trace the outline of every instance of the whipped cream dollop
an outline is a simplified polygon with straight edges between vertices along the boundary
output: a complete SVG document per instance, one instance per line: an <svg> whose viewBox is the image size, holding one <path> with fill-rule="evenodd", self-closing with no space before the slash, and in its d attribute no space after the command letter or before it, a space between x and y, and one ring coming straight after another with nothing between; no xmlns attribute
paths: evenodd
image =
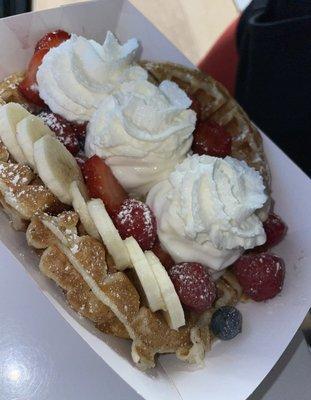
<svg viewBox="0 0 311 400"><path fill-rule="evenodd" d="M146 194L151 187L156 183L167 178L170 173L178 163L184 159L192 144L192 133L195 129L196 117L195 112L189 109L191 102L184 91L179 88L173 81L163 81L158 87L147 81L141 80L123 84L121 90L104 99L90 121L87 132L85 147L86 156L90 157L95 154L105 159L106 163L110 166L114 174L126 190L134 196L140 196Z"/></svg>
<svg viewBox="0 0 311 400"><path fill-rule="evenodd" d="M198 262L212 270L219 271L231 264L241 255L243 251L265 243L266 237L262 223L255 213L266 201L265 189L261 175L242 161L229 157L223 159L209 156L191 155L186 159L170 174L169 179L159 183L151 189L147 197L147 202L157 217L158 235L162 245L170 254L176 262L187 261Z"/></svg>
<svg viewBox="0 0 311 400"><path fill-rule="evenodd" d="M139 66L133 64L136 51L139 45L136 39L131 39L121 46L112 33L108 32L103 46L93 40L89 40L83 37L72 34L71 38L58 46L53 48L45 55L37 73L38 88L40 96L54 113L59 114L69 121L85 122L89 120L104 97L117 90L122 83L134 80L147 80L147 72Z"/></svg>

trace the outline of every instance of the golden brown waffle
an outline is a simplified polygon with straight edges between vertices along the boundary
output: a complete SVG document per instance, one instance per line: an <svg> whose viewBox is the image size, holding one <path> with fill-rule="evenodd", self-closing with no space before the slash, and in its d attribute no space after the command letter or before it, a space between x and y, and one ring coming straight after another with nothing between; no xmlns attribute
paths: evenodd
<svg viewBox="0 0 311 400"><path fill-rule="evenodd" d="M240 160L244 160L247 164L260 172L263 177L267 190L268 195L270 192L270 173L268 164L265 157L261 135L258 130L249 119L247 115L239 105L222 85L211 77L203 73L196 69L192 69L179 65L171 63L159 63L146 61L141 63L143 67L147 69L152 78L160 82L166 79L174 81L192 97L194 97L199 101L202 120L209 119L216 122L225 128L232 136L232 156ZM268 209L270 202L267 203L266 210ZM267 212L265 212L264 218L267 216Z"/></svg>
<svg viewBox="0 0 311 400"><path fill-rule="evenodd" d="M28 226L26 233L28 244L43 252L40 261L40 270L64 291L69 305L81 315L89 319L102 331L119 337L132 339L132 359L143 368L154 367L156 354L165 353L174 353L182 360L193 363L202 363L205 352L210 348L211 336L208 327L213 310L208 311L199 317L188 313L186 317L186 325L176 331L169 328L161 312L154 313L146 307L135 285L136 280L132 278L132 271L119 272L115 269L110 256L101 242L87 235L79 236L79 217L74 211L65 211L63 206L42 183L29 167L10 162L9 153L0 141L0 201L16 229L24 229ZM262 145L255 133L251 133L252 126L245 115L233 100L229 100L227 92L210 78L203 78L200 73L169 64L149 64L145 65L157 81L171 78L176 81L191 94L195 94L200 100L204 117L210 117L227 126L236 126L230 130L235 134L234 143L234 155L248 161L247 151L254 155L257 151L261 159ZM217 281L218 295L217 306L236 303L241 295L241 290L234 277L227 273ZM22 74L13 74L0 84L0 98L3 102L12 101L18 102L31 109L18 92L17 85L22 78ZM245 143L238 133L238 125L247 131ZM261 161L256 168L264 170L268 182L268 171Z"/></svg>
<svg viewBox="0 0 311 400"><path fill-rule="evenodd" d="M9 157L9 153L6 148L4 144L3 144L1 140L0 143L0 162L4 162L8 161ZM0 100L0 105L2 104Z"/></svg>
<svg viewBox="0 0 311 400"><path fill-rule="evenodd" d="M34 216L27 230L27 239L29 244L37 248L48 247L42 255L40 263L40 270L47 276L52 279L65 291L69 305L82 315L92 320L99 329L106 333L111 333L120 337L129 337L133 340L132 351L134 360L143 368L154 366L155 355L159 353L176 353L179 358L192 362L201 362L206 349L209 345L209 331L207 326L197 327L190 316L186 325L177 331L170 329L160 312L154 313L144 306L140 308L140 300L137 290L126 274L122 272L108 272L105 257L106 253L103 244L89 236L78 236L75 225L77 221L74 213L65 212L56 217L43 214Z"/></svg>
<svg viewBox="0 0 311 400"><path fill-rule="evenodd" d="M31 112L37 111L37 107L33 105L28 103L26 99L22 96L18 90L18 84L22 81L24 77L24 73L15 73L10 75L1 82L0 83L0 105L6 103L13 102L18 103L22 105Z"/></svg>

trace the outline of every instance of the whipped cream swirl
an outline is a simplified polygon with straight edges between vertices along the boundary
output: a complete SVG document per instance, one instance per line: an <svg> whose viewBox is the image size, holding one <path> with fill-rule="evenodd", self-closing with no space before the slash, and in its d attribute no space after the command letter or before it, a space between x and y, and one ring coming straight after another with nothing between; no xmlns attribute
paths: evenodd
<svg viewBox="0 0 311 400"><path fill-rule="evenodd" d="M169 179L156 185L148 194L147 203L155 213L158 225L158 234L162 244L176 262L187 261L196 261L214 270L220 270L231 264L241 255L243 251L265 243L266 237L262 223L254 212L261 208L267 199L262 179L259 173L247 166L245 162L229 157L222 159L214 157L193 155L189 157L176 167L175 171L170 174Z"/></svg>
<svg viewBox="0 0 311 400"><path fill-rule="evenodd" d="M127 191L135 196L145 195L154 184L166 178L178 163L184 159L191 146L192 140L192 133L195 128L196 116L194 111L190 110L191 101L183 90L171 81L163 81L158 87L147 81L142 80L123 84L121 90L106 98L93 116L88 127L85 148L86 155L91 156L95 154L105 159L107 164L111 167L114 174Z"/></svg>
<svg viewBox="0 0 311 400"><path fill-rule="evenodd" d="M71 38L57 47L51 49L45 56L41 65L38 70L37 75L38 88L40 96L54 113L59 114L69 121L85 122L89 120L104 97L118 89L122 83L134 80L147 80L147 72L137 65L132 65L138 45L137 39L131 39L121 46L112 33L108 32L103 46L93 40L88 40L83 37L72 34Z"/></svg>

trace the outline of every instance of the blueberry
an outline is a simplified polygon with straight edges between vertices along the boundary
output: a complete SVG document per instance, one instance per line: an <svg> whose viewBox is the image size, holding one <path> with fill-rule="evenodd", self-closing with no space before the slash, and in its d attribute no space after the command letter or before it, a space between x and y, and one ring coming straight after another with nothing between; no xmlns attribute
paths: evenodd
<svg viewBox="0 0 311 400"><path fill-rule="evenodd" d="M228 340L232 339L241 332L242 326L242 316L240 312L234 307L230 306L223 306L216 310L213 315L211 321L210 327L213 333L217 337L222 340Z"/></svg>

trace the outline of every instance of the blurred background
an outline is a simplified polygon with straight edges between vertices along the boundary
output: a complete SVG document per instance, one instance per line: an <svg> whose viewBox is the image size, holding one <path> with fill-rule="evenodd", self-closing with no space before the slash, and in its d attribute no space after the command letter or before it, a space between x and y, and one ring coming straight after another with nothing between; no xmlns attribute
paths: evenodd
<svg viewBox="0 0 311 400"><path fill-rule="evenodd" d="M237 17L239 13L238 8L250 2L246 0L235 1L231 0L158 0L154 1L146 0L129 0L133 4L165 34L193 63L197 63L211 47L218 37L233 20ZM30 1L20 0L16 1L8 0L0 0L1 16L23 12L27 11L31 8L35 10L45 9L72 3L79 2L79 0L36 0ZM157 11L161 9L161 14Z"/></svg>

